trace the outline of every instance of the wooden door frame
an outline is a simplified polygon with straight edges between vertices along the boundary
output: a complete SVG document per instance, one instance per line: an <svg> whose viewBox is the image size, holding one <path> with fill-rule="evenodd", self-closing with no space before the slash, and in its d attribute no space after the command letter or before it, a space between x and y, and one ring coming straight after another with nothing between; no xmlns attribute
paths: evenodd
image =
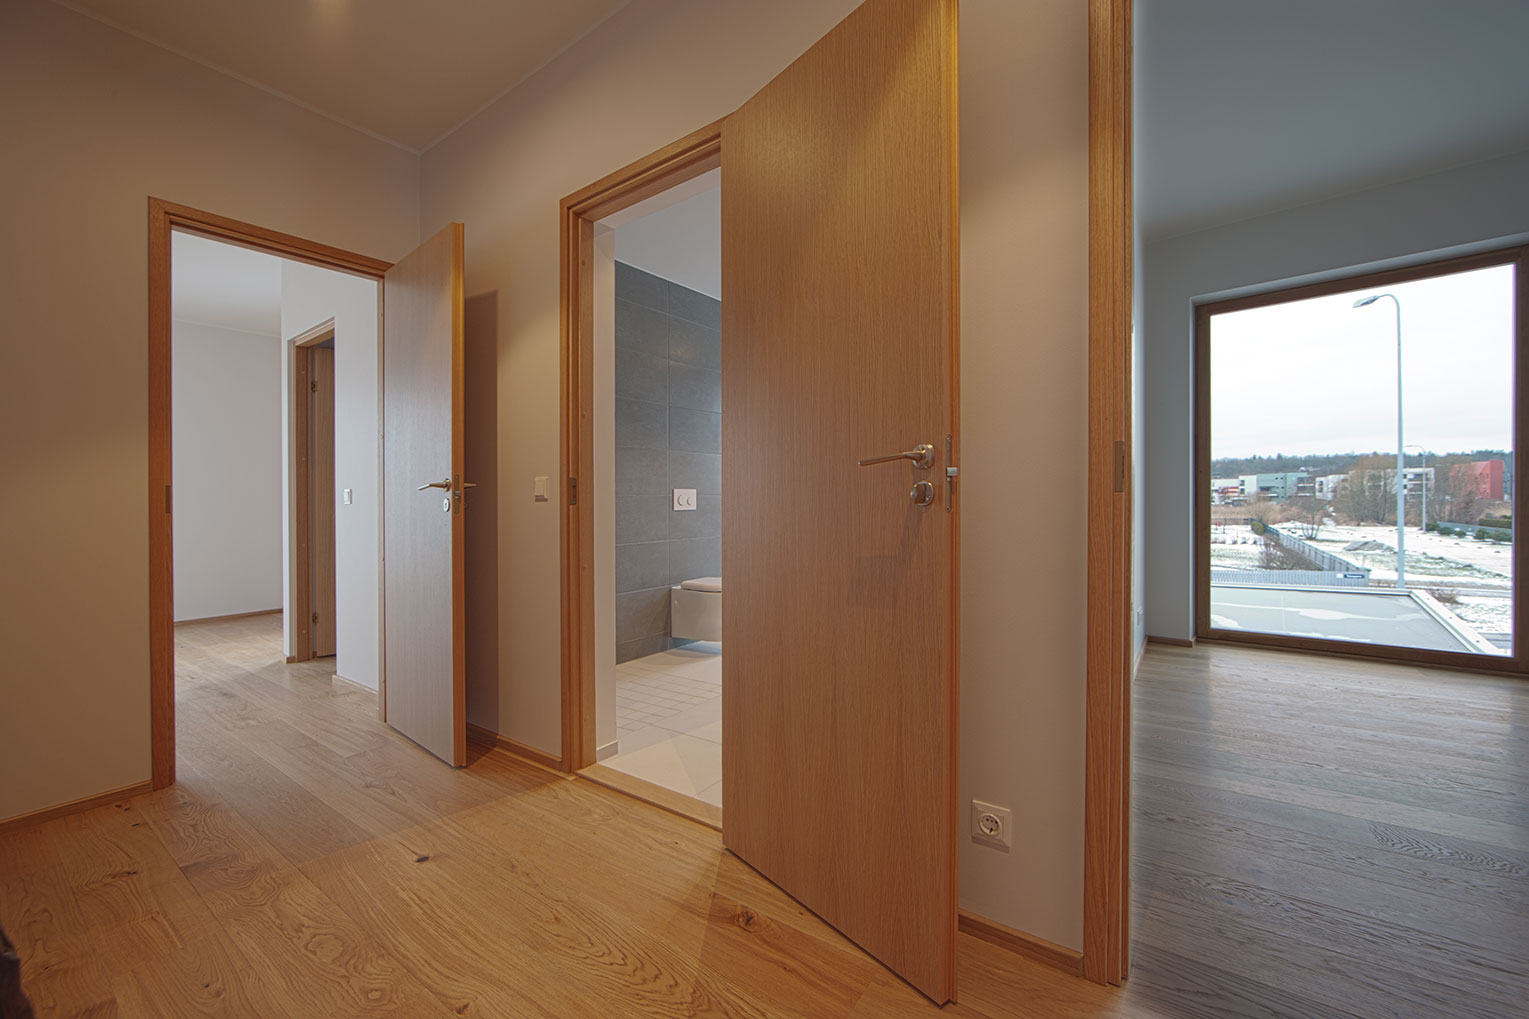
<svg viewBox="0 0 1529 1019"><path fill-rule="evenodd" d="M148 492L149 556L148 560L151 784L157 790L175 782L175 702L174 669L171 332L171 267L172 233L177 230L377 281L380 310L384 274L392 263L150 196L147 200L148 286ZM379 676L379 704L382 700L382 684Z"/></svg>
<svg viewBox="0 0 1529 1019"><path fill-rule="evenodd" d="M1134 657L1131 620L1133 492L1132 377L1131 357L1133 264L1132 151L1132 0L1089 0L1089 434L1087 520L1087 648L1083 974L1102 984L1121 984L1127 976L1129 953L1130 686Z"/></svg>
<svg viewBox="0 0 1529 1019"><path fill-rule="evenodd" d="M316 657L311 622L311 605L313 569L311 525L312 507L310 446L312 425L311 374L311 350L335 337L335 321L332 317L287 341L291 368L290 387L293 465L292 469L293 497L286 507L294 552L290 592L293 617L293 654L287 657L287 663L309 661Z"/></svg>
<svg viewBox="0 0 1529 1019"><path fill-rule="evenodd" d="M560 204L560 291L562 416L560 430L560 466L564 508L560 531L561 558L562 728L559 767L569 773L596 763L594 514L590 494L580 500L577 479L584 479L587 493L594 474L593 381L594 349L594 230L596 222L722 165L721 124L719 120L565 197Z"/></svg>
<svg viewBox="0 0 1529 1019"><path fill-rule="evenodd" d="M1089 0L1089 435L1087 576L1087 652L1083 975L1096 983L1123 983L1128 967L1130 758L1132 470L1131 389L1132 242L1131 127L1131 0ZM561 391L561 465L565 510L561 524L562 578L562 771L574 771L594 763L594 520L588 497L579 500L576 480L593 478L593 232L595 222L722 164L720 121L706 127L566 197L560 206Z"/></svg>

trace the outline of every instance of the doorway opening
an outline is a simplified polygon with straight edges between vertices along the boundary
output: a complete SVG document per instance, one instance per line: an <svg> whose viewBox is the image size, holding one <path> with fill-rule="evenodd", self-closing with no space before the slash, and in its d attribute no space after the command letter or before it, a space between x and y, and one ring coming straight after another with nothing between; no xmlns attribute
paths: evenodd
<svg viewBox="0 0 1529 1019"><path fill-rule="evenodd" d="M593 248L595 476L592 491L596 537L595 694L598 773L611 780L608 769L717 809L721 806L722 589L721 470L721 170L713 169L595 223Z"/></svg>
<svg viewBox="0 0 1529 1019"><path fill-rule="evenodd" d="M236 644L243 663L323 661L321 672L376 692L379 685L378 451L377 282L180 230L171 239L171 419L173 488L174 618L179 643L190 659L176 662L178 682L197 677L204 658L226 659Z"/></svg>

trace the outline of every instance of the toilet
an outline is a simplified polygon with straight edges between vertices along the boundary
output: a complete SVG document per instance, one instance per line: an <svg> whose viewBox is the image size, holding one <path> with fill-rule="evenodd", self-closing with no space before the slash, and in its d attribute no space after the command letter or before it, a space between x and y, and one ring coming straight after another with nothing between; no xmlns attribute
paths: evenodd
<svg viewBox="0 0 1529 1019"><path fill-rule="evenodd" d="M671 635L673 639L720 642L722 638L722 586L720 577L703 577L683 581L671 588Z"/></svg>

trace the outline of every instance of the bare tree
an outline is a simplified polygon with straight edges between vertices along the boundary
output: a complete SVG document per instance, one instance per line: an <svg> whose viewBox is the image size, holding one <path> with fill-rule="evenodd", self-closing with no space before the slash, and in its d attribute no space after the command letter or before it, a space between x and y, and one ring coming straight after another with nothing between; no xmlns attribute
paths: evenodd
<svg viewBox="0 0 1529 1019"><path fill-rule="evenodd" d="M1323 501L1309 496L1293 499L1288 506L1289 519L1295 523L1295 530L1300 536L1309 540L1317 538L1325 521L1328 508Z"/></svg>
<svg viewBox="0 0 1529 1019"><path fill-rule="evenodd" d="M1368 456L1355 461L1346 480L1339 487L1334 502L1334 510L1349 522L1356 524L1385 524L1392 521L1394 514L1396 473L1393 461L1381 456Z"/></svg>
<svg viewBox="0 0 1529 1019"><path fill-rule="evenodd" d="M1480 495L1478 478L1469 463L1460 463L1452 466L1449 475L1449 516L1452 523L1473 524L1477 523L1483 514L1485 504Z"/></svg>

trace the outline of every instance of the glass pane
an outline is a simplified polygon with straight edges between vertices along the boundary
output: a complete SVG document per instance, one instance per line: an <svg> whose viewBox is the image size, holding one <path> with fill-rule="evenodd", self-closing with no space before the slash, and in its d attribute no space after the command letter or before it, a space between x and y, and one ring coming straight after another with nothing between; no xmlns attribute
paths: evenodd
<svg viewBox="0 0 1529 1019"><path fill-rule="evenodd" d="M1211 623L1215 628L1508 656L1512 649L1514 266L1506 265L1211 316L1210 324L1211 422Z"/></svg>

